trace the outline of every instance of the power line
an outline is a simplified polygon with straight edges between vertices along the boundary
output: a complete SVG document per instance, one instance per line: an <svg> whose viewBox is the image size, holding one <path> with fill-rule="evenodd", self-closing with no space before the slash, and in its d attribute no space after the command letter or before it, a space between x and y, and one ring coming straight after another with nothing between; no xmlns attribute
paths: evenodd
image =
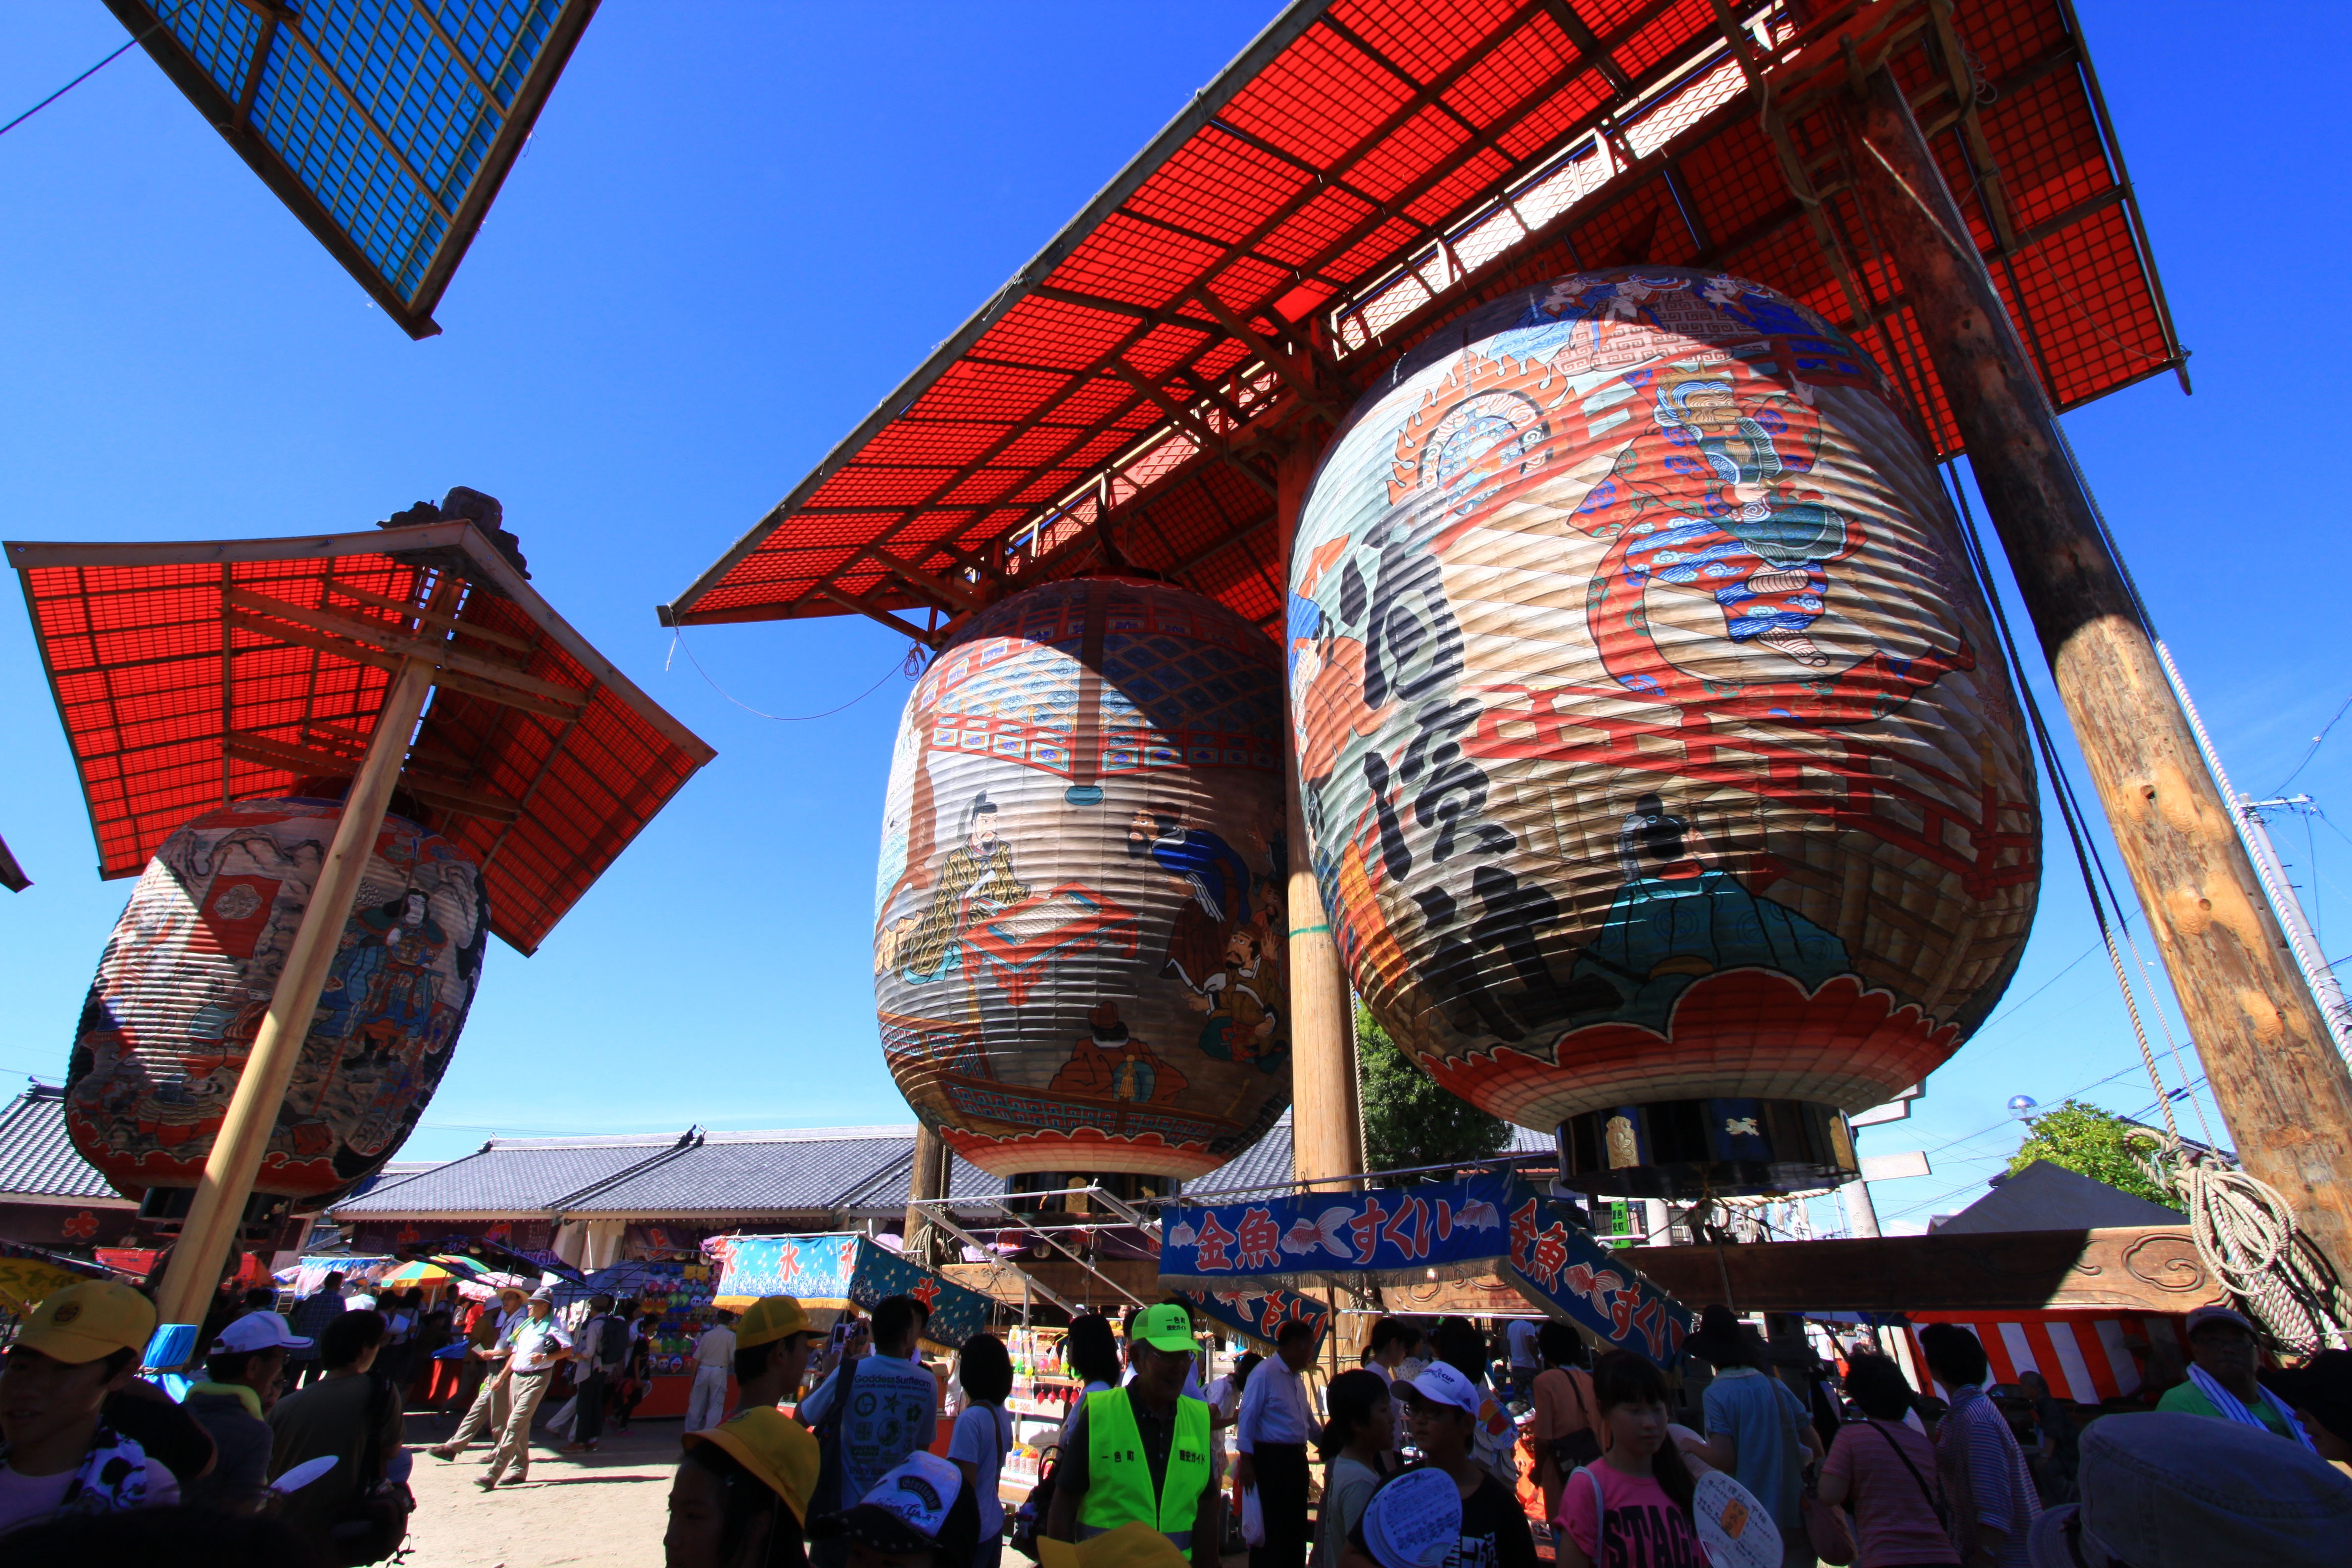
<svg viewBox="0 0 2352 1568"><path fill-rule="evenodd" d="M0 127L0 135L5 135L54 102L163 27L169 17L160 16L157 21L51 93Z"/></svg>
<svg viewBox="0 0 2352 1568"><path fill-rule="evenodd" d="M873 685L855 698L835 707L815 714L794 716L779 716L758 710L734 697L718 683L700 665L691 647L684 643L681 630L674 630L673 650L683 648L698 674L726 700L760 718L782 722L804 722L829 717L847 710L869 697L889 679L891 673L904 669L910 677L916 672L912 657L896 660Z"/></svg>
<svg viewBox="0 0 2352 1568"><path fill-rule="evenodd" d="M2348 696L2319 732L2314 736L2302 758L2292 771L2270 794L2275 795L2283 793L2286 785L2297 776L2315 755L2329 733L2352 708L2352 694Z"/></svg>

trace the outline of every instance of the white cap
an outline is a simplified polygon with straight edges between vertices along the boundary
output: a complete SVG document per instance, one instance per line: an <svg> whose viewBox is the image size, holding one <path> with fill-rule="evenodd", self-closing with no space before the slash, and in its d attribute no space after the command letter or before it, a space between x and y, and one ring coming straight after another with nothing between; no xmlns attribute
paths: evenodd
<svg viewBox="0 0 2352 1568"><path fill-rule="evenodd" d="M266 1310L250 1312L228 1324L214 1342L209 1354L253 1353L273 1348L308 1349L315 1342L310 1338L293 1335L285 1317L274 1311Z"/></svg>
<svg viewBox="0 0 2352 1568"><path fill-rule="evenodd" d="M1482 1412L1484 1401L1479 1392L1464 1373L1450 1364L1441 1362L1433 1362L1417 1373L1412 1380L1397 1378L1394 1387L1410 1392L1416 1398L1455 1407L1475 1417Z"/></svg>

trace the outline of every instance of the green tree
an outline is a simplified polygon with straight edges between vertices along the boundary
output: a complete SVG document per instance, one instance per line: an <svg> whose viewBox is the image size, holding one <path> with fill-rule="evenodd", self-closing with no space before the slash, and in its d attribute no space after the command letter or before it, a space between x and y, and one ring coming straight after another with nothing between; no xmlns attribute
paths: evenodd
<svg viewBox="0 0 2352 1568"><path fill-rule="evenodd" d="M1510 1142L1509 1125L1480 1110L1440 1086L1415 1064L1359 1002L1355 1013L1367 1161L1372 1170L1407 1169L1484 1159L1501 1152Z"/></svg>
<svg viewBox="0 0 2352 1568"><path fill-rule="evenodd" d="M2178 1199L2152 1180L2134 1154L2152 1155L2155 1146L2147 1142L2129 1143L2126 1136L2136 1125L2125 1118L2070 1098L2059 1106L2025 1120L2029 1134L2010 1161L2008 1169L2012 1174L2037 1160L2045 1160L2119 1190L2167 1206L2178 1206Z"/></svg>

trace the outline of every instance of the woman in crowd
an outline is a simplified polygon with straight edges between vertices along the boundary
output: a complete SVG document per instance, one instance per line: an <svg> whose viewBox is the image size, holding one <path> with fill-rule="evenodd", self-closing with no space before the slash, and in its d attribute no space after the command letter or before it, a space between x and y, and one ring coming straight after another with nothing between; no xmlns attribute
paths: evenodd
<svg viewBox="0 0 2352 1568"><path fill-rule="evenodd" d="M1010 1357L1002 1341L984 1332L969 1338L960 1354L958 1380L969 1402L956 1419L946 1457L960 1467L978 1509L979 1543L972 1561L973 1568L998 1568L1003 1542L1003 1507L999 1496L999 1480L1004 1459L1014 1441L1013 1422L1004 1407L1014 1379Z"/></svg>
<svg viewBox="0 0 2352 1568"><path fill-rule="evenodd" d="M1818 1486L1823 1502L1850 1506L1855 1522L1860 1568L1885 1568L1889 1565L1958 1564L1958 1553L1942 1522L1945 1507L1936 1450L1927 1437L1904 1421L1915 1394L1895 1363L1883 1355L1866 1353L1851 1356L1844 1390L1865 1419L1841 1426L1830 1448Z"/></svg>
<svg viewBox="0 0 2352 1568"><path fill-rule="evenodd" d="M1584 1342L1574 1330L1562 1323L1547 1321L1538 1330L1538 1351L1543 1369L1533 1382L1534 1426L1532 1435L1547 1520L1559 1517L1564 1479L1580 1466L1599 1458L1601 1450L1599 1422Z"/></svg>
<svg viewBox="0 0 2352 1568"><path fill-rule="evenodd" d="M1631 1568L1684 1568L1706 1562L1696 1534L1692 1508L1696 1480L1669 1436L1668 1391L1663 1373L1633 1351L1616 1351L1601 1357L1592 1373L1593 1399L1604 1431L1605 1453L1566 1478L1554 1531L1559 1568L1593 1568L1603 1563Z"/></svg>
<svg viewBox="0 0 2352 1568"><path fill-rule="evenodd" d="M1311 1568L1339 1568L1349 1540L1370 1499L1387 1475L1395 1438L1394 1409L1388 1382L1376 1372L1360 1368L1333 1378L1326 1394L1329 1415L1318 1442L1327 1467Z"/></svg>
<svg viewBox="0 0 2352 1568"><path fill-rule="evenodd" d="M1087 1395L1118 1387L1124 1373L1118 1344L1108 1319L1095 1312L1075 1318L1066 1334L1062 1348L1066 1374L1083 1384L1081 1391L1071 1402L1061 1436L1066 1444Z"/></svg>

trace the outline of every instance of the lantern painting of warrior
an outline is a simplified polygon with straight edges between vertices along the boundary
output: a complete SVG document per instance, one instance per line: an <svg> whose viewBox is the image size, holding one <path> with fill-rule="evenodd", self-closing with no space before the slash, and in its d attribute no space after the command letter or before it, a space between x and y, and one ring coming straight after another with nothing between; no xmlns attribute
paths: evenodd
<svg viewBox="0 0 2352 1568"><path fill-rule="evenodd" d="M1290 1033L1281 973L1283 844L1279 650L1264 633L1213 601L1157 581L1108 575L1041 585L977 615L933 660L908 700L894 755L877 889L874 973L886 1057L908 1103L968 1162L998 1173L1074 1173L1186 1178L1207 1173L1257 1137L1288 1102Z"/></svg>
<svg viewBox="0 0 2352 1568"><path fill-rule="evenodd" d="M75 1040L66 1088L67 1125L79 1151L126 1194L196 1183L265 1012L341 813L335 800L299 797L236 803L203 815L169 837L140 880L101 957ZM478 868L453 843L403 817L387 815L332 962L255 1187L314 1207L346 1191L394 1154L445 1072L478 981L488 934L488 907Z"/></svg>
<svg viewBox="0 0 2352 1568"><path fill-rule="evenodd" d="M1438 1080L1495 1115L1561 1133L1571 1181L1597 1192L1664 1195L1785 1190L1839 1178L1853 1168L1844 1114L1889 1099L1949 1057L1997 1001L2020 955L2039 887L2034 779L2019 715L1955 519L1895 392L1857 345L1802 304L1722 274L1650 267L1576 275L1473 312L1383 376L1328 450L1304 504L1291 564L1288 666L1310 851L1355 987L1395 1038Z"/></svg>

